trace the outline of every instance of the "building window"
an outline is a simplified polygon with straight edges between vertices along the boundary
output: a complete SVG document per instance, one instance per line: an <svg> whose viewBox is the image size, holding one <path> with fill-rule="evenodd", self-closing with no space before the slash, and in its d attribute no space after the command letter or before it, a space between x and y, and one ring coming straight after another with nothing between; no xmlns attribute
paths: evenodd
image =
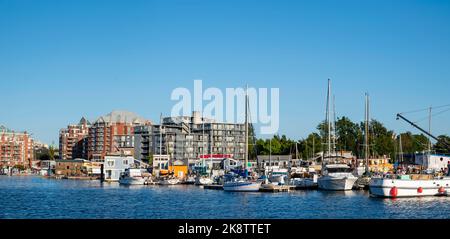
<svg viewBox="0 0 450 239"><path fill-rule="evenodd" d="M107 161L107 165L111 167L115 166L114 165L114 161Z"/></svg>
<svg viewBox="0 0 450 239"><path fill-rule="evenodd" d="M128 160L123 160L123 164L125 165L128 165Z"/></svg>

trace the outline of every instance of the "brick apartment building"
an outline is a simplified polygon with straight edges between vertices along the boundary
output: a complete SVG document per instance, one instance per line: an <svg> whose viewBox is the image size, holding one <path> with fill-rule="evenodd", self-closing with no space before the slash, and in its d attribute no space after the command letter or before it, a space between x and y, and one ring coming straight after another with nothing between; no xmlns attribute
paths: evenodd
<svg viewBox="0 0 450 239"><path fill-rule="evenodd" d="M141 125L151 125L151 122L133 113L125 111L114 111L106 115L100 117L89 127L88 142L88 159L93 161L100 160L98 161L104 160L106 155L121 153L125 155L134 155L134 127Z"/></svg>
<svg viewBox="0 0 450 239"><path fill-rule="evenodd" d="M88 138L90 123L83 117L78 124L68 125L66 129L61 129L59 135L59 151L60 159L65 160L80 158L87 159L88 155L87 148L88 142Z"/></svg>
<svg viewBox="0 0 450 239"><path fill-rule="evenodd" d="M27 132L15 132L9 129L4 126L0 126L0 168L9 167L13 167L17 165L21 165L27 168L31 168L31 163L34 158L33 140Z"/></svg>

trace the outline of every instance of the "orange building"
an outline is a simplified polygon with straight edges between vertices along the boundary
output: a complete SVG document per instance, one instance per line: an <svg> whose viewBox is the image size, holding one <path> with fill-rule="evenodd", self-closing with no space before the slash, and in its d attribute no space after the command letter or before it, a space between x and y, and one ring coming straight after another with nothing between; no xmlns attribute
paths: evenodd
<svg viewBox="0 0 450 239"><path fill-rule="evenodd" d="M0 126L0 168L9 167L13 167L17 165L21 165L27 168L31 168L31 163L34 159L34 155L33 140L27 132L15 132L9 129L4 126Z"/></svg>

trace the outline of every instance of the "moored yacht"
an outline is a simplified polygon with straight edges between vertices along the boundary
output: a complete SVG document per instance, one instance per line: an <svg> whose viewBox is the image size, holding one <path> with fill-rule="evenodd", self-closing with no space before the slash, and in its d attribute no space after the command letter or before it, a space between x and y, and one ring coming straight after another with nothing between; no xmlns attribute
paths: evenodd
<svg viewBox="0 0 450 239"><path fill-rule="evenodd" d="M226 175L225 181L223 185L223 191L242 192L258 192L261 186L262 182L258 181L251 181L248 176L248 146L249 127L248 112L249 101L248 96L248 89L247 87L245 98L245 151L244 155L245 159L245 163L243 168L244 170L244 175L242 176L238 174L234 174Z"/></svg>
<svg viewBox="0 0 450 239"><path fill-rule="evenodd" d="M450 177L434 177L431 175L391 175L384 177L376 178L372 178L369 184L369 188L371 196L380 197L392 198L401 197L410 197L433 196L446 196L450 190Z"/></svg>
<svg viewBox="0 0 450 239"><path fill-rule="evenodd" d="M269 175L269 182L277 184L282 185L286 184L286 181L288 177L288 173L289 173L288 169L276 168L278 169L272 169Z"/></svg>
<svg viewBox="0 0 450 239"><path fill-rule="evenodd" d="M352 190L353 186L358 178L352 174L352 169L348 165L344 164L327 164L323 170L323 176L318 179L318 185L319 189L325 190L336 191L341 191Z"/></svg>
<svg viewBox="0 0 450 239"><path fill-rule="evenodd" d="M206 176L200 176L200 175L196 177L195 181L195 185L208 185L213 184L213 181L210 177Z"/></svg>
<svg viewBox="0 0 450 239"><path fill-rule="evenodd" d="M158 184L163 185L176 185L180 183L180 180L176 178L164 178L158 182L160 183Z"/></svg>
<svg viewBox="0 0 450 239"><path fill-rule="evenodd" d="M123 185L144 185L148 184L151 180L151 177L147 176L145 176L146 170L142 169L134 168L128 168L130 169L126 169L124 173L122 173L119 179L119 183Z"/></svg>
<svg viewBox="0 0 450 239"><path fill-rule="evenodd" d="M242 177L235 175L227 175L226 181L224 182L223 189L224 191L235 192L258 192L261 186L262 182L263 181L257 181L255 182L251 181L244 177Z"/></svg>
<svg viewBox="0 0 450 239"><path fill-rule="evenodd" d="M318 180L318 188L323 190L338 191L343 191L352 190L353 186L357 179L352 173L353 170L351 168L343 157L339 157L335 150L336 141L335 132L336 127L333 119L333 127L332 122L330 110L331 104L331 82L332 81L328 80L327 103L326 111L327 137L327 155L323 154L322 165L322 176ZM334 145L332 148L332 144Z"/></svg>

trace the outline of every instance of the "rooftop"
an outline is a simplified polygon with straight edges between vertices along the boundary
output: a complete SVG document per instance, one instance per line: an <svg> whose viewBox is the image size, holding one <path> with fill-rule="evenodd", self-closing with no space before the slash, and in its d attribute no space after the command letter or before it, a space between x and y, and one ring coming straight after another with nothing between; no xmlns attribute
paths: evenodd
<svg viewBox="0 0 450 239"><path fill-rule="evenodd" d="M115 110L108 114L100 117L95 121L95 123L99 122L110 123L119 123L138 124L142 124L150 122L151 121L147 120L132 112Z"/></svg>

